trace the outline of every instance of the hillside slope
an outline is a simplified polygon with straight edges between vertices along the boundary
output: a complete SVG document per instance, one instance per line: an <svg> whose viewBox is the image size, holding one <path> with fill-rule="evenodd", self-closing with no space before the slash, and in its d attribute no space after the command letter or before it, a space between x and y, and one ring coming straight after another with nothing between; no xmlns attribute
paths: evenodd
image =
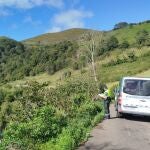
<svg viewBox="0 0 150 150"><path fill-rule="evenodd" d="M35 76L42 73L46 73L53 74L63 69L68 67L74 70L81 70L87 66L89 57L87 53L86 55L82 52L88 47L83 47L79 44L78 40L81 35L89 31L93 31L94 30L82 29L72 29L56 33L52 33L44 34L40 36L26 40L21 43L14 40L3 37L0 38L0 58L1 56L0 63L0 82L6 82L14 80L22 79L27 76ZM149 34L147 38L149 43L149 45L144 43L140 47L148 46L150 45L150 41L148 37L150 36L150 23L144 23L130 26L121 29L109 31L104 34L104 37L102 37L103 43L101 43L99 37L95 38L96 43L97 45L96 49L95 58L100 64L104 61L109 63L106 65L112 65L112 63L119 63L116 61L120 61L117 57L119 55L118 52L125 52L125 55L120 57L125 60L120 60L122 61L127 61L125 57L129 57L127 56L134 51L136 56L141 55L149 51L149 48L143 48L142 51L138 49L138 45L135 44L136 38L137 33L142 30L146 30ZM129 42L129 46L125 48L121 48L120 44L125 40ZM96 31L95 37L101 35L102 35L100 31ZM104 59L103 58L107 55L111 55L112 57ZM108 36L111 37L112 35L118 39L112 38L107 38ZM115 53L111 54L112 50ZM88 44L86 40L85 45Z"/></svg>
<svg viewBox="0 0 150 150"><path fill-rule="evenodd" d="M143 24L139 24L130 26L130 25L124 28L116 30L113 30L107 33L110 35L113 35L121 42L125 40L129 42L130 44L135 43L135 39L136 35L139 31L144 30L148 31L150 34L150 23L141 23Z"/></svg>
<svg viewBox="0 0 150 150"><path fill-rule="evenodd" d="M40 44L51 44L60 42L66 40L77 40L80 36L88 31L94 31L89 29L86 29L74 28L72 29L67 30L60 32L52 33L48 33L31 38L24 40L23 43L31 45ZM150 32L150 23L143 23L139 24L133 25L128 25L127 27L116 30L113 30L105 32L105 35L108 36L112 36L112 35L116 37L119 41L119 43L120 43L125 40L129 42L131 44L135 43L135 38L137 33L142 30L147 30L145 31ZM97 31L97 32L101 32L99 31Z"/></svg>
<svg viewBox="0 0 150 150"><path fill-rule="evenodd" d="M22 41L24 42L22 43L34 45L35 44L52 44L60 42L66 40L71 40L69 41L76 40L84 33L90 30L86 29L74 28L76 29L71 29L60 32L52 33L48 33L35 37Z"/></svg>
<svg viewBox="0 0 150 150"><path fill-rule="evenodd" d="M108 85L114 86L114 83L124 76L150 76L150 45L133 45L134 42L136 33L142 29L136 29L136 27L144 25L136 25L130 32L130 36L126 35L126 30L130 30L127 28L108 32L105 34L115 36L108 42L103 42L104 46L102 50L101 44L102 44L95 34L96 44L96 51L103 52L98 55L94 55L95 61L96 75L99 82L95 82L92 69L91 71L91 62L88 60L89 56L87 51L83 51L89 46L89 35L82 46L76 41L85 30L81 30L75 29L53 34L44 35L26 41L24 46L21 42L6 38L0 39L0 113L0 138L3 138L0 143L0 149L38 149L45 150L50 149L59 150L63 148L63 150L75 149L87 136L90 129L103 118L103 113L100 101L95 102L91 99L97 94L99 83L109 83ZM121 48L119 43L124 40L125 35L128 40L133 42L127 48ZM82 51L86 52L85 55L80 55ZM105 48L109 46L109 50ZM57 42L57 44L51 44ZM119 39L119 41L115 37Z"/></svg>

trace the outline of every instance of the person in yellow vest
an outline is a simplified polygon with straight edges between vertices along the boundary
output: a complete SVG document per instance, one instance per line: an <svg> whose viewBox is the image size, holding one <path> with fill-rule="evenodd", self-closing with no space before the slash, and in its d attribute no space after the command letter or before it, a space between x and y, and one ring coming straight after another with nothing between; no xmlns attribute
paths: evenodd
<svg viewBox="0 0 150 150"><path fill-rule="evenodd" d="M105 84L101 90L102 93L98 94L97 98L98 97L99 97L103 100L104 110L105 115L105 119L110 119L110 112L109 108L111 100L111 93L110 88L109 90Z"/></svg>

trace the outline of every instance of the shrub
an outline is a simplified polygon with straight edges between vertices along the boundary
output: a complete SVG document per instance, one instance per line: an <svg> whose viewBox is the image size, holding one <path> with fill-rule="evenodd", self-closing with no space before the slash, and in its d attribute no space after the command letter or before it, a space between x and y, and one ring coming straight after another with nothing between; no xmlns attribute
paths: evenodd
<svg viewBox="0 0 150 150"><path fill-rule="evenodd" d="M100 102L99 104L95 103L91 102L93 103L87 103L82 106L79 111L78 114L75 119L71 120L71 121L67 127L63 129L62 133L60 134L56 140L47 142L47 143L41 145L40 148L42 150L52 149L57 150L75 149L80 143L82 141L88 138L89 134L88 133L92 126L101 121L103 117L102 113L100 113L102 109Z"/></svg>
<svg viewBox="0 0 150 150"><path fill-rule="evenodd" d="M78 70L80 67L78 62L74 62L73 64L73 68L74 70Z"/></svg>
<svg viewBox="0 0 150 150"><path fill-rule="evenodd" d="M130 62L136 61L137 58L134 52L130 52L129 54L128 52L128 58Z"/></svg>
<svg viewBox="0 0 150 150"><path fill-rule="evenodd" d="M129 41L124 41L118 46L122 49L130 48L128 47L130 46L128 42Z"/></svg>
<svg viewBox="0 0 150 150"><path fill-rule="evenodd" d="M0 89L0 104L2 104L2 102L3 102L5 98L5 94L4 90Z"/></svg>
<svg viewBox="0 0 150 150"><path fill-rule="evenodd" d="M63 113L61 112L60 112L54 108L49 106L45 106L36 112L32 120L26 123L13 123L8 126L4 132L3 145L7 146L6 147L11 145L12 148L14 144L16 147L25 149L33 146L33 148L36 143L39 143L47 141L47 140L55 137L60 133L62 129L66 124L66 119Z"/></svg>
<svg viewBox="0 0 150 150"><path fill-rule="evenodd" d="M63 75L64 78L68 78L71 77L71 73L72 74L70 70L68 70L64 72Z"/></svg>
<svg viewBox="0 0 150 150"><path fill-rule="evenodd" d="M46 150L45 146L49 145L53 147L53 149L63 148L74 148L87 136L87 132L97 119L93 118L103 111L100 103L98 104L90 100L92 96L96 91L96 87L93 82L84 79L71 80L62 85L57 86L55 89L51 88L46 88L47 84L40 84L36 82L30 82L26 83L26 85L16 92L13 92L14 101L7 101L7 103L2 103L1 115L2 125L5 125L3 132L3 137L2 142L0 145L0 149L37 149L41 144Z"/></svg>
<svg viewBox="0 0 150 150"><path fill-rule="evenodd" d="M144 30L142 30L138 32L137 31L136 40L137 45L141 46L150 45L149 35L148 31Z"/></svg>
<svg viewBox="0 0 150 150"><path fill-rule="evenodd" d="M111 59L113 60L110 60L108 63L101 65L105 67L114 66L120 64L129 62L133 62L137 60L137 57L134 52L131 52L127 54L129 56L125 57L127 56L123 56L121 59L118 55L115 60Z"/></svg>
<svg viewBox="0 0 150 150"><path fill-rule="evenodd" d="M87 70L85 69L81 69L81 74L83 74L87 72Z"/></svg>
<svg viewBox="0 0 150 150"><path fill-rule="evenodd" d="M100 47L99 52L96 52L100 54L99 55L103 54L103 53L114 49L118 47L119 45L118 39L114 36L111 36L107 38L101 43Z"/></svg>

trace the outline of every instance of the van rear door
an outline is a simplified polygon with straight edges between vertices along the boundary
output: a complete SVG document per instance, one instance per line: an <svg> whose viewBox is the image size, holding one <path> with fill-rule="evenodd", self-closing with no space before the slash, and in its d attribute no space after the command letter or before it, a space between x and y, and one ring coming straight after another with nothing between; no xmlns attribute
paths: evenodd
<svg viewBox="0 0 150 150"><path fill-rule="evenodd" d="M141 112L146 113L150 113L150 96L149 98L145 97L140 97L139 99L139 103L138 112L143 113Z"/></svg>
<svg viewBox="0 0 150 150"><path fill-rule="evenodd" d="M125 94L123 97L123 101L122 104L125 110L128 111L132 111L144 113L144 112L148 113L149 112L150 114L150 97L138 96L134 96Z"/></svg>
<svg viewBox="0 0 150 150"><path fill-rule="evenodd" d="M149 113L150 115L150 80L134 79L125 79L124 82L122 98L123 100L122 102L123 108L126 112L127 111L135 112L143 114L144 113Z"/></svg>

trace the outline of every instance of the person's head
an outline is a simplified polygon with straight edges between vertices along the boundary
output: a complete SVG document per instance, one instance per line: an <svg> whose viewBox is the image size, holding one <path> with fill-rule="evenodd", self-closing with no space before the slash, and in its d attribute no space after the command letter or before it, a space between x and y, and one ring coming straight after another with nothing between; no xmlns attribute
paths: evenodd
<svg viewBox="0 0 150 150"><path fill-rule="evenodd" d="M105 83L103 90L106 91L108 88Z"/></svg>
<svg viewBox="0 0 150 150"><path fill-rule="evenodd" d="M103 93L104 92L108 89L106 84L100 83L99 89L101 93L102 92Z"/></svg>

